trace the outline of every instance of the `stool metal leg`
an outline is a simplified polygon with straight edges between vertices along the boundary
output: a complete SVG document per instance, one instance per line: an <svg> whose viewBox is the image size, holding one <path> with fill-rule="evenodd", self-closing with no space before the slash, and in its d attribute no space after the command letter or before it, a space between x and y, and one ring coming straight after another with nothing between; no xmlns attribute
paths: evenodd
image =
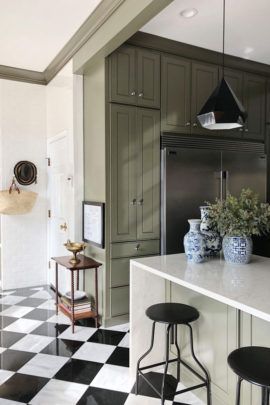
<svg viewBox="0 0 270 405"><path fill-rule="evenodd" d="M239 377L238 379L236 391L236 405L240 405L240 401L241 387L242 379Z"/></svg>
<svg viewBox="0 0 270 405"><path fill-rule="evenodd" d="M161 395L161 405L164 405L165 403L165 382L168 369L169 354L170 340L170 330L173 325L171 324L169 324L167 328L166 339L166 355L165 362L164 373L162 382Z"/></svg>
<svg viewBox="0 0 270 405"><path fill-rule="evenodd" d="M177 325L178 324L174 325L175 329L175 344L177 351L177 379L179 383L180 380L180 358L181 360L180 353L180 349L178 344L177 335Z"/></svg>
<svg viewBox="0 0 270 405"><path fill-rule="evenodd" d="M147 352L142 355L139 359L137 363L136 383L135 388L135 395L138 395L138 391L139 377L139 369L141 361L150 353L152 349L154 344L155 328L156 322L153 322L152 329L151 342L150 347L147 351Z"/></svg>
<svg viewBox="0 0 270 405"><path fill-rule="evenodd" d="M262 405L269 405L269 391L267 387L262 387Z"/></svg>
<svg viewBox="0 0 270 405"><path fill-rule="evenodd" d="M191 353L193 358L197 364L201 369L205 375L207 386L206 384L207 392L207 405L211 405L211 392L210 379L209 375L207 371L197 358L194 351L193 336L193 332L192 328L190 324L185 324L189 327L190 333L190 339Z"/></svg>

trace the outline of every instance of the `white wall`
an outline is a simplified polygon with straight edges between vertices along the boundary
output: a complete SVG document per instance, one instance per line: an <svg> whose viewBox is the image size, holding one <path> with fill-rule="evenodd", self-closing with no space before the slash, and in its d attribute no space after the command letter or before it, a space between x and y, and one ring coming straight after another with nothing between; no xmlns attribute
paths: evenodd
<svg viewBox="0 0 270 405"><path fill-rule="evenodd" d="M47 212L48 208L47 183L47 139L67 130L69 146L68 159L74 173L74 206L70 221L70 237L77 240L81 240L81 203L83 196L83 177L82 94L82 77L72 75L72 63L70 63L46 86L42 86L13 81L0 80L0 189L8 188L12 179L14 165L21 160L29 160L36 164L38 172L38 183L25 188L37 192L38 196L37 202L32 212L22 216L11 216L1 215L1 283L3 289L9 289L46 284L48 280L48 260L49 256L47 240L48 232L47 226L48 222ZM76 135L74 138L74 125Z"/></svg>
<svg viewBox="0 0 270 405"><path fill-rule="evenodd" d="M1 158L0 162L1 184L1 189L9 187L13 174L14 165L21 160L29 160L36 164L38 172L38 183L25 188L38 193L38 198L33 211L25 215L12 216L2 215L1 220L2 224L1 237L2 246L1 250L2 256L2 289L9 289L38 285L46 283L47 259L46 250L47 246L46 233L47 220L46 183L46 88L42 86L5 80L0 80L0 142Z"/></svg>
<svg viewBox="0 0 270 405"><path fill-rule="evenodd" d="M80 241L82 236L81 227L81 214L82 210L81 205L83 193L83 149L82 104L82 77L73 75L72 61L66 65L48 85L46 88L46 101L47 107L46 114L47 132L48 142L52 138L64 133L67 133L68 148L68 152L66 157L69 174L72 178L72 193L72 197L69 202L70 211L67 219L68 228L66 235L66 239ZM70 288L70 276L69 272L63 270L59 272L59 287L61 291L65 291ZM59 252L55 255L60 256L64 254L69 254L62 245L59 238L59 246L54 246L54 252ZM59 229L50 229L50 223L49 221L48 234L48 238L50 238L50 231L59 232ZM54 273L52 272L49 279L54 285ZM48 260L50 257L50 247L48 244ZM57 237L52 239L57 240Z"/></svg>

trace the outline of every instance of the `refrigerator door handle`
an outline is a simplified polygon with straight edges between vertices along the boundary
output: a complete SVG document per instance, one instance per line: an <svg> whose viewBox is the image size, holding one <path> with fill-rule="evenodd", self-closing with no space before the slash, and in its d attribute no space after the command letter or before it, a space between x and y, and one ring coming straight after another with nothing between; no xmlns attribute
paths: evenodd
<svg viewBox="0 0 270 405"><path fill-rule="evenodd" d="M219 182L219 193L218 197L221 201L224 199L226 199L227 193L227 186L228 172L226 171L221 170L216 172L215 171L215 176Z"/></svg>
<svg viewBox="0 0 270 405"><path fill-rule="evenodd" d="M226 199L228 195L229 191L228 192L229 178L229 171L224 171L224 178L225 180L224 184L225 182L224 186L225 184L224 190L223 199Z"/></svg>

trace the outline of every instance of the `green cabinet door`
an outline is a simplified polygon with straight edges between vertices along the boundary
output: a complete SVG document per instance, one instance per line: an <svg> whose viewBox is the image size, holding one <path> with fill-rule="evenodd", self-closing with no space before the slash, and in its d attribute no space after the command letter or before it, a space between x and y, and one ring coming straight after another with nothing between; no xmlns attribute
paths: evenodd
<svg viewBox="0 0 270 405"><path fill-rule="evenodd" d="M247 73L244 73L244 105L247 111L248 115L247 122L244 130L244 134L245 138L255 140L264 141L265 131L265 122L266 100L266 81L264 77L259 76Z"/></svg>
<svg viewBox="0 0 270 405"><path fill-rule="evenodd" d="M110 101L134 105L137 103L136 75L136 51L134 47L126 46L122 46L110 56L109 60L110 66Z"/></svg>
<svg viewBox="0 0 270 405"><path fill-rule="evenodd" d="M201 127L197 120L197 115L217 85L218 83L218 66L204 63L192 62L192 73L191 88L192 86L191 95L191 132L195 134L201 134L214 135L217 133L214 131L208 130Z"/></svg>
<svg viewBox="0 0 270 405"><path fill-rule="evenodd" d="M225 68L224 75L226 80L235 94L239 101L244 105L243 103L244 87L244 77L243 72L237 70ZM224 132L224 136L231 136L235 138L243 138L244 128L238 128L238 129L222 131ZM220 76L221 78L223 74L223 70L221 67L220 69Z"/></svg>
<svg viewBox="0 0 270 405"><path fill-rule="evenodd" d="M118 241L136 240L136 209L137 205L136 196L136 163L137 159L136 154L136 108L134 107L112 104L111 107L111 213L111 241L115 242Z"/></svg>
<svg viewBox="0 0 270 405"><path fill-rule="evenodd" d="M160 228L160 115L159 111L139 108L137 111L137 125L138 147L138 157L137 162L138 166L137 191L137 239L152 239L159 238Z"/></svg>
<svg viewBox="0 0 270 405"><path fill-rule="evenodd" d="M190 92L191 88L190 83L191 77L191 63L190 61L180 57L167 55L162 55L161 74L161 127L162 131L166 131L182 133L190 133L190 120L191 94Z"/></svg>
<svg viewBox="0 0 270 405"><path fill-rule="evenodd" d="M137 79L138 81L137 86L138 96L137 100L138 106L148 107L153 108L160 108L160 54L158 53L146 50L138 49L137 54Z"/></svg>

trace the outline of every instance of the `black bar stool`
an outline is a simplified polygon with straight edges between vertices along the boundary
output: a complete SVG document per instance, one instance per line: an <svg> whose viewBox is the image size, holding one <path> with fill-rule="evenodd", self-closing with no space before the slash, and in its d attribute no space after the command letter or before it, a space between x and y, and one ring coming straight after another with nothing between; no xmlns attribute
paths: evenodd
<svg viewBox="0 0 270 405"><path fill-rule="evenodd" d="M202 383L176 392L175 395L183 393L206 386L207 390L207 405L211 405L211 398L210 379L208 373L195 355L193 343L193 332L190 323L198 319L199 317L199 313L196 308L187 305L175 303L161 303L149 307L146 311L146 315L153 321L152 330L151 342L149 350L138 360L137 367L135 393L137 396L138 392L139 376L141 376L154 391L160 396L162 405L165 403L165 380L169 363L177 362L177 380L180 381L180 364L182 364L202 381ZM142 367L139 366L141 362L152 350L154 343L154 339L156 322L168 324L166 334L166 360L162 362ZM184 325L189 328L190 336L191 353L193 358L206 377L203 377L196 371L188 365L185 361L181 359L179 346L177 340L177 325ZM165 365L162 382L161 393L156 389L142 371L155 367ZM169 360L169 356L170 334L171 336L171 344L175 344L177 351L177 358Z"/></svg>
<svg viewBox="0 0 270 405"><path fill-rule="evenodd" d="M262 388L262 405L269 405L270 379L270 348L255 346L249 347L244 347L234 350L228 357L228 364L232 369L238 376L238 380L236 394L236 405L240 405L240 400L241 384L243 380L245 380Z"/></svg>

